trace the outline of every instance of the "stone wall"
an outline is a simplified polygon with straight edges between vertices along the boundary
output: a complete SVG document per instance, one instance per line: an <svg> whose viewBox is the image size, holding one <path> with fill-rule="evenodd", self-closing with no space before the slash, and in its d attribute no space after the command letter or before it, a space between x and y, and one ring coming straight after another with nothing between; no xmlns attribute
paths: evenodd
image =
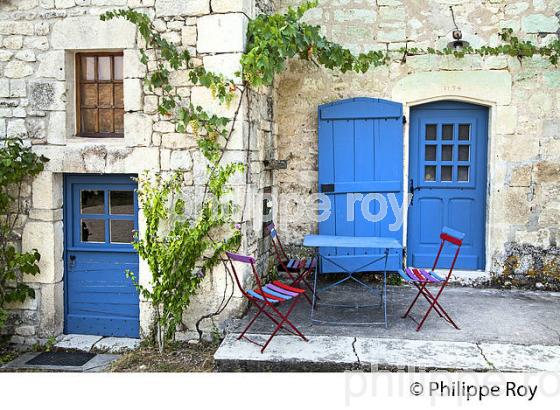
<svg viewBox="0 0 560 410"><path fill-rule="evenodd" d="M37 297L13 308L14 342L33 343L63 333L63 300L64 290L62 196L64 173L139 173L146 169L164 171L180 168L185 169L194 207L206 179L206 162L196 147L195 136L176 133L174 125L156 112L160 93L150 93L142 85L147 72L138 59L138 49L143 46L134 26L122 20L100 22L99 14L120 7L132 7L153 17L155 27L170 41L189 50L197 63L232 78L239 69L239 57L244 50L247 21L264 7L271 8L271 2L248 0L5 0L0 2L0 138L21 136L34 146L35 151L50 158L45 171L35 180L29 193L28 215L22 225L22 249L37 248L41 254L41 275L25 279L37 291ZM243 219L243 251L249 253L262 252L266 247L262 240L262 206L255 211L246 205L272 184L270 172L263 168L262 159L271 152L271 90L264 89L248 93L241 102L238 119L223 160L249 163L247 174L234 176L232 197L239 207L238 220ZM77 138L75 134L74 56L77 51L124 50L125 137L120 139ZM226 287L228 297L233 285L222 267L206 277L201 292L185 316L185 331L193 330L193 323L201 316L213 312L221 303ZM193 103L225 116L233 117L239 99L227 107L218 106L206 88L191 85L185 72L173 73L172 83L176 93ZM149 331L151 312L148 302L141 302L141 327L144 334ZM235 299L215 322L220 323L243 308L240 297ZM140 282L149 282L148 268L140 263ZM213 328L212 320L203 322L204 329Z"/></svg>
<svg viewBox="0 0 560 410"><path fill-rule="evenodd" d="M545 60L537 57L521 61L503 56L491 57L468 56L463 59L430 55L412 56L401 62L401 55L394 55L391 64L362 75L329 71L301 61L293 61L276 82L275 112L278 158L288 159L288 169L278 173L279 203L286 203L290 195L297 192L302 197L317 191L317 107L321 104L349 97L366 96L384 98L403 103L407 115L411 106L430 101L450 99L482 104L490 107L491 123L489 133L487 243L487 271L497 276L511 273L504 262L513 254L519 259L520 249L529 244L534 248L525 251L524 262L516 265L515 274L520 276L560 270L560 260L557 256L560 215L560 71ZM559 28L560 1L443 0L421 1L377 0L322 0L319 7L306 13L305 19L312 24L319 24L327 37L357 52L372 50L394 50L403 46L443 48L450 40L450 31L454 29L448 5L453 5L457 22L467 40L474 46L498 44L497 33L504 27L511 27L519 37L544 44L557 37L556 32ZM316 224L305 218L293 220L295 205L289 205L279 217L282 235L294 244L300 244L304 233L317 230ZM532 266L543 266L531 258L535 249L548 250L547 270L531 270ZM298 4L296 0L282 0L281 7ZM404 153L408 152L408 131L405 126L405 142ZM536 280L529 283L558 283L553 280ZM408 171L405 163L405 180Z"/></svg>

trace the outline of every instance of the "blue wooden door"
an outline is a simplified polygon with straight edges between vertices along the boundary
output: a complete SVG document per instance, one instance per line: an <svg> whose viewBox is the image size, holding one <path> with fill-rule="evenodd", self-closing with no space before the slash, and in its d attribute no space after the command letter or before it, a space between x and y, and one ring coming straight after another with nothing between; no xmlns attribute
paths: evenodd
<svg viewBox="0 0 560 410"><path fill-rule="evenodd" d="M485 228L487 168L488 109L470 104L455 102L437 102L423 105L411 110L410 133L410 187L414 192L412 203L409 207L408 240L408 263L413 266L422 267L431 267L435 258L439 244L439 234L444 225L466 234L456 267L460 269L485 269ZM440 267L449 267L452 257L451 250L444 250Z"/></svg>
<svg viewBox="0 0 560 410"><path fill-rule="evenodd" d="M402 106L397 103L380 99L366 98L353 98L319 106L319 192L327 195L330 200L331 207L328 219L319 222L319 233L327 235L358 236L381 236L395 238L402 243L402 224L398 224L398 216L394 212L401 212L403 183ZM364 249L332 248L321 248L320 253L350 271L378 271L383 269L383 260L362 269L359 268L371 260L371 254L380 254L381 251ZM400 269L402 264L401 255L391 254L388 265L391 270ZM322 268L322 272L340 272L341 268L324 259ZM387 213L383 218L384 208Z"/></svg>
<svg viewBox="0 0 560 410"><path fill-rule="evenodd" d="M126 275L127 270L132 271L137 278L139 259L131 244L134 230L138 229L136 185L129 176L69 176L65 178L65 295L65 333L87 334L105 336L139 337L139 295L132 282Z"/></svg>

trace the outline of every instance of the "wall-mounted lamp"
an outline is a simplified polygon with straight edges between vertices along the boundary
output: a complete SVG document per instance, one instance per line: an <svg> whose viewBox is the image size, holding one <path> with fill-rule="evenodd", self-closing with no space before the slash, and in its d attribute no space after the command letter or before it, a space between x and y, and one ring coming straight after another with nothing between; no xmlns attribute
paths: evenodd
<svg viewBox="0 0 560 410"><path fill-rule="evenodd" d="M464 48L469 46L468 42L462 39L462 33L460 29L459 29L455 20L454 12L452 6L450 6L451 15L452 17L455 28L452 32L452 36L454 40L448 43L447 47L456 51L462 51Z"/></svg>

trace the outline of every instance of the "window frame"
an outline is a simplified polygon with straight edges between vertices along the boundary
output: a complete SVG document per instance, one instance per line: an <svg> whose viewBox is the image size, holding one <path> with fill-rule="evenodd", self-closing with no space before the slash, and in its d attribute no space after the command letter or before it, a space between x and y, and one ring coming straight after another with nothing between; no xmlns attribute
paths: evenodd
<svg viewBox="0 0 560 410"><path fill-rule="evenodd" d="M124 129L122 133L92 132L86 132L81 129L82 125L81 110L82 112L81 96L81 89L83 84L97 84L97 99L99 104L99 84L112 84L113 86L113 117L113 129L114 127L114 114L115 110L122 110L124 120L124 72L121 80L116 80L114 70L114 57L122 57L124 62L124 55L123 51L102 51L98 52L79 52L75 53L75 94L76 131L76 136L87 138L124 138ZM95 62L95 79L92 81L82 80L82 57L96 57ZM98 69L98 57L111 57L111 80L106 80L100 81L98 78L99 74ZM115 104L114 97L115 93L114 88L115 84L120 84L123 89L123 95L122 108L115 108ZM99 130L99 106L97 106L97 127Z"/></svg>

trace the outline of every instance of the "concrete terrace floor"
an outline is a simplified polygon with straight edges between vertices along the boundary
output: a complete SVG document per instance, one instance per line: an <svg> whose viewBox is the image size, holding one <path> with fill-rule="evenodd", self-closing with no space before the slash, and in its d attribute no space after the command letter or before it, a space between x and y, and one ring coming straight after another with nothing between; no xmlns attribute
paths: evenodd
<svg viewBox="0 0 560 410"><path fill-rule="evenodd" d="M423 360L420 365L432 368L490 370L494 367L481 351L480 346L487 343L490 351L502 351L504 357L497 361L515 359L516 354L510 348L521 349L528 360L532 357L536 360L545 361L551 356L560 371L560 293L450 287L445 290L440 301L461 329L457 331L433 311L420 332L416 332L416 324L411 318L401 319L402 315L415 295L417 290L409 286L389 286L388 291L388 329L381 325L332 325L312 323L310 319L310 304L302 300L290 317L296 325L310 340L310 344L319 343L316 354L311 358L299 357L297 352L307 349L300 340L292 336L282 336L272 341L264 355L260 354L259 347L244 340L238 341L235 336L244 328L248 320L253 317L254 308L250 309L247 315L228 328L229 335L215 356L219 368L226 370L235 370L234 361L227 362L236 356L246 370L276 369L266 358L279 362L322 361L320 350L330 351L326 362L345 361L345 348L338 352L332 352L336 338L342 345L347 338L355 355L346 358L351 361L340 366L317 366L325 370L354 368L356 356L356 345L376 344L377 350L389 349L395 352L418 348L430 350L437 344L444 354L448 350L456 353L458 366L453 366L453 354L443 361L434 353L432 362ZM340 287L321 294L316 319L353 322L382 321L382 312L379 296L375 296L354 284L346 284ZM250 333L258 339L271 332L272 326L268 319L261 317L253 326ZM369 301L374 307L359 309L321 306L321 303L350 304ZM413 310L413 317L419 320L427 307L427 302L422 299ZM521 366L510 363L502 368L508 370L542 369L527 363ZM474 363L461 363L460 356L463 347L465 357L479 356ZM399 365L416 364L404 357L394 359ZM304 369L315 369L307 363ZM531 351L536 345L541 352ZM383 363L368 362L369 366Z"/></svg>

